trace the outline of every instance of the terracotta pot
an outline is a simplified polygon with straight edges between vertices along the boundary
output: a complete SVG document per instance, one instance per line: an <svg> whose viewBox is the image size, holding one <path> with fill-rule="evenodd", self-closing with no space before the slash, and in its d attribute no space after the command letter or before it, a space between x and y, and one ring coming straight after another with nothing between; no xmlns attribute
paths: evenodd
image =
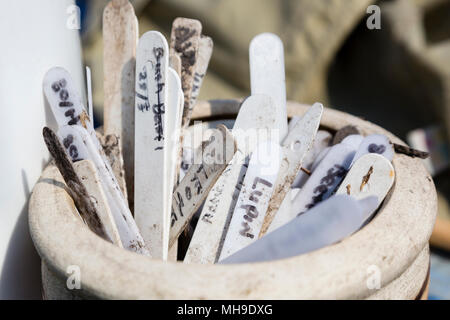
<svg viewBox="0 0 450 320"><path fill-rule="evenodd" d="M157 299L367 299L375 298L413 299L426 297L429 265L429 239L434 225L437 209L436 191L432 180L420 160L396 154L393 161L396 172L395 184L373 220L358 232L338 243L310 253L286 259L262 263L231 265L190 265L179 262L165 262L148 258L119 248L103 240L88 230L76 216L76 209L73 202L63 187L63 181L57 169L53 166L47 167L33 190L29 210L29 220L31 235L42 260L43 285L45 297L49 299L68 298ZM325 129L336 130L348 124L356 125L364 135L375 133L386 134L393 142L402 143L397 137L378 126L348 114L325 108L321 124ZM216 100L207 102L199 102L194 111L194 119L204 120L234 118L239 108L239 100ZM67 290L68 266L79 266L81 278L81 289ZM288 102L288 116L302 115L308 106ZM374 276L379 278L380 289L373 288Z"/></svg>

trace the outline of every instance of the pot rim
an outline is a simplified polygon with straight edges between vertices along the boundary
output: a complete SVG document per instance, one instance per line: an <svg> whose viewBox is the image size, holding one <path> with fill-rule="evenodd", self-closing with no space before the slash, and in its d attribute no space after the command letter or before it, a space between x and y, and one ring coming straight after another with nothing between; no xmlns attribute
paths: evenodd
<svg viewBox="0 0 450 320"><path fill-rule="evenodd" d="M80 266L82 289L101 298L158 299L317 299L359 299L371 296L374 291L367 288L368 268L374 265L379 267L382 288L402 275L427 245L433 228L437 210L436 192L433 181L420 160L396 153L392 164L396 171L396 182L373 220L358 232L340 242L303 255L267 262L230 265L204 265L156 260L121 249L95 235L78 220L76 209L72 200L64 189L63 180L55 166L47 166L33 190L29 207L29 223L31 235L36 248L44 262L61 277L65 277L68 265ZM356 125L363 135L378 133L387 135L392 142L404 144L401 140L381 127L357 117L335 110L324 108L321 126L335 130L350 124ZM193 119L236 116L241 100L212 100L198 102L194 110ZM288 116L302 115L310 106L288 101Z"/></svg>

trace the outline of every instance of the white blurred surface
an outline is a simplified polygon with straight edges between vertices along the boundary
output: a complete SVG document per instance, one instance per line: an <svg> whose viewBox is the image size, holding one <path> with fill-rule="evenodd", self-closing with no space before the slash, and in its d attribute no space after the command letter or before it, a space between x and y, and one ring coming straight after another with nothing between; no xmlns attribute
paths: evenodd
<svg viewBox="0 0 450 320"><path fill-rule="evenodd" d="M0 118L2 122L0 129L0 144L1 148L0 167L0 299L37 299L41 298L40 279L40 261L29 236L27 211L29 194L38 178L48 158L48 154L42 136L43 125L54 121L49 109L45 109L45 102L42 90L42 79L45 73L50 67L59 66L66 68L72 75L84 95L84 78L81 60L81 47L78 30L67 28L67 22L71 17L67 9L74 4L74 0L16 0L12 1L0 0L3 8L0 14L0 37L2 41L2 49L0 53Z"/></svg>

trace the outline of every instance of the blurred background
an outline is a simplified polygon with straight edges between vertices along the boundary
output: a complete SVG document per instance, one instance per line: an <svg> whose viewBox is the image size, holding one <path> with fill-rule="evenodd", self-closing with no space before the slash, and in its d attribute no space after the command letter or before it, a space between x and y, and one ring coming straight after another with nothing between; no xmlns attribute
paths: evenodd
<svg viewBox="0 0 450 320"><path fill-rule="evenodd" d="M449 142L450 122L450 0L246 0L132 0L139 22L140 35L152 29L162 32L169 39L172 22L178 16L199 19L203 24L203 34L213 37L214 49L209 68L200 93L199 99L235 98L248 96L250 92L248 54L249 41L260 32L272 32L280 36L285 47L287 98L305 103L321 102L326 106L354 114L386 128L414 147L429 151L432 157L425 162L437 186L439 198L439 216L432 239L432 257L430 299L450 299L450 215L448 202L450 198ZM102 124L103 104L103 82L102 11L108 0L78 0L77 4L81 9L81 34L85 64L92 69L94 110L98 124Z"/></svg>

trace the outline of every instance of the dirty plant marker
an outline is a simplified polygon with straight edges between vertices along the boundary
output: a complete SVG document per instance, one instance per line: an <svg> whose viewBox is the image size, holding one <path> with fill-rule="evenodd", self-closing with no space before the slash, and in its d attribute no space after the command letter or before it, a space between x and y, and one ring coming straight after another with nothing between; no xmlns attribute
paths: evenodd
<svg viewBox="0 0 450 320"><path fill-rule="evenodd" d="M288 193L285 197L279 209L279 213L276 214L266 233L266 234L271 232L276 229L285 224L291 220L291 203L292 201L301 189L297 188L291 188ZM278 214L281 212L287 212L287 214ZM287 206L286 203L290 203ZM286 209L282 208L286 206Z"/></svg>
<svg viewBox="0 0 450 320"><path fill-rule="evenodd" d="M102 145L103 151L107 158L112 169L112 171L118 183L123 195L126 200L127 198L127 192L126 185L124 177L125 177L124 167L122 155L119 144L120 144L120 140L118 136L114 134L101 135L101 134L97 132L97 136L100 143Z"/></svg>
<svg viewBox="0 0 450 320"><path fill-rule="evenodd" d="M381 155L374 153L369 153L356 160L337 191L337 194L345 194L350 195L358 199L362 199L369 196L376 196L380 205L392 186L395 178L395 171L390 161Z"/></svg>
<svg viewBox="0 0 450 320"><path fill-rule="evenodd" d="M394 156L394 148L387 137L381 134L373 134L365 137L361 142L353 160L353 164L360 158L365 155L370 153L374 153L379 154L386 158L387 160L392 161Z"/></svg>
<svg viewBox="0 0 450 320"><path fill-rule="evenodd" d="M230 162L209 193L203 208L193 236L186 254L184 262L189 263L213 263L217 260L227 227L235 206L239 191L246 169L246 159L254 147L254 143L246 144L246 139L250 136L256 133L257 138L270 130L275 129L275 124L277 115L275 106L273 101L269 96L261 95L252 95L243 102L238 113L232 132L237 144L237 151Z"/></svg>
<svg viewBox="0 0 450 320"><path fill-rule="evenodd" d="M194 109L200 91L203 80L206 74L209 62L212 55L213 49L213 40L209 37L202 35L199 41L198 56L197 62L194 75L194 80L192 88L190 106Z"/></svg>
<svg viewBox="0 0 450 320"><path fill-rule="evenodd" d="M278 142L274 143L270 140L260 143L253 152L248 167L236 205L224 242L219 261L224 259L230 255L257 240L269 203L269 201L274 191L274 186L279 170L282 156L282 152Z"/></svg>
<svg viewBox="0 0 450 320"><path fill-rule="evenodd" d="M80 178L82 183L85 187L96 209L100 219L104 227L106 233L115 245L123 248L119 233L103 190L101 182L94 164L89 160L74 162L75 171Z"/></svg>
<svg viewBox="0 0 450 320"><path fill-rule="evenodd" d="M259 94L269 94L274 101L277 111L277 118L276 126L279 130L279 138L281 143L288 133L286 97L284 54L283 44L279 37L271 33L262 33L253 38L250 44L249 51L250 73L251 91L252 95Z"/></svg>
<svg viewBox="0 0 450 320"><path fill-rule="evenodd" d="M280 205L291 187L294 180L300 170L304 158L310 149L312 145L319 126L323 111L323 105L319 103L315 103L294 126L282 143L284 155L279 175L275 184L275 191L269 203L269 207L258 237L262 237L267 231L275 216L279 214L288 216L291 212L278 212Z"/></svg>
<svg viewBox="0 0 450 320"><path fill-rule="evenodd" d="M328 131L320 130L317 133L312 146L310 150L305 157L301 167L311 171L312 169L313 163L320 153L326 148L327 148L332 138L332 136ZM299 171L291 187L302 187L310 175L309 175L303 171Z"/></svg>
<svg viewBox="0 0 450 320"><path fill-rule="evenodd" d="M173 21L170 42L171 52L179 56L181 60L181 79L184 96L184 104L182 125L185 127L189 124L193 106L190 105L191 99L191 95L194 82L194 73L195 73L198 56L198 50L202 27L201 23L197 20L184 18L178 18Z"/></svg>
<svg viewBox="0 0 450 320"><path fill-rule="evenodd" d="M91 120L89 117L83 104L79 93L76 89L72 77L65 69L58 67L51 68L45 75L43 82L43 89L59 128L66 125L80 125L88 131L92 141L99 151L104 162L108 164L108 160L102 151L102 147L98 139Z"/></svg>
<svg viewBox="0 0 450 320"><path fill-rule="evenodd" d="M167 174L167 146L169 137L166 138L167 120L167 114L173 110L168 110L168 90L167 86L168 76L168 46L166 40L162 34L155 31L149 31L140 38L136 56L135 139L135 194L134 209L136 222L149 249L152 257L166 260L168 251L169 225L169 216L167 202L167 182L165 178Z"/></svg>
<svg viewBox="0 0 450 320"><path fill-rule="evenodd" d="M64 126L58 130L58 135L67 152L74 162L80 160L91 160L96 168L109 206L118 230L124 248L145 255L149 255L149 253L129 208L121 192L118 184L113 174L109 163L104 161L100 150L95 146L86 129L78 125Z"/></svg>
<svg viewBox="0 0 450 320"><path fill-rule="evenodd" d="M104 226L101 221L99 214L79 176L77 174L71 162L64 149L55 133L50 129L44 126L43 131L44 140L50 153L54 159L55 163L61 174L66 184L69 188L71 192L71 196L75 203L79 211L80 216L89 229L102 238L108 241L112 242L111 238L108 236Z"/></svg>
<svg viewBox="0 0 450 320"><path fill-rule="evenodd" d="M369 197L361 200L357 200L352 197L345 195L336 195L321 203L302 215L295 218L290 222L267 235L221 262L224 264L258 262L287 258L306 253L332 244L339 241L357 231L368 218L376 209L377 205L377 201L376 197Z"/></svg>
<svg viewBox="0 0 450 320"><path fill-rule="evenodd" d="M105 135L114 134L119 137L120 144L119 149L123 156L127 192L131 209L133 209L134 193L134 153L135 81L135 65L136 49L138 38L138 28L137 19L132 5L126 0L112 0L106 6L103 12L103 58L104 80L104 131Z"/></svg>
<svg viewBox="0 0 450 320"><path fill-rule="evenodd" d="M175 190L172 203L172 214L169 246L172 245L184 229L205 199L219 177L234 155L236 151L234 139L230 131L224 125L219 125L216 131L218 133L212 135L209 140L202 143L202 146L198 152L202 153L198 156L203 159L201 164L194 163L189 169L187 173Z"/></svg>
<svg viewBox="0 0 450 320"><path fill-rule="evenodd" d="M96 140L95 132L91 121L82 102L81 97L78 90L76 90L74 82L70 74L64 69L60 67L53 67L45 75L43 81L43 90L49 104L56 120L58 126L71 125L79 124L83 126L91 135Z"/></svg>
<svg viewBox="0 0 450 320"><path fill-rule="evenodd" d="M293 201L291 213L292 218L307 211L315 206L315 205L329 197L346 175L357 149L357 147L345 144L343 142L334 146L333 146L313 172L311 176L306 182L302 189Z"/></svg>

